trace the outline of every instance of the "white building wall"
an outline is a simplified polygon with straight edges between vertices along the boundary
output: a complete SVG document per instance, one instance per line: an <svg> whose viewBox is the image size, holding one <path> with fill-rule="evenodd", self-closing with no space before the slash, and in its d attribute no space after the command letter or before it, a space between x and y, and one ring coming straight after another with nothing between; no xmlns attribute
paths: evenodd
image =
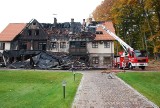
<svg viewBox="0 0 160 108"><path fill-rule="evenodd" d="M98 48L92 48L92 42L90 42L87 44L87 48L89 53L104 53L102 54L107 53L114 53L114 42L112 41L110 41L110 48L104 48L104 43L100 43L99 41L98 46Z"/></svg>
<svg viewBox="0 0 160 108"><path fill-rule="evenodd" d="M98 48L92 48L92 42L90 42L87 44L87 48L90 55L90 66L92 66L96 68L109 68L113 65L112 61L114 53L114 42L112 41L110 41L110 47L108 48L104 48L104 42L101 42L101 44L99 40L98 44ZM99 61L99 63L97 64L93 64L92 61L93 56L94 57L98 57ZM109 64L105 64L104 62L104 58L108 57L106 58L108 58L107 61Z"/></svg>
<svg viewBox="0 0 160 108"><path fill-rule="evenodd" d="M3 50L0 50L1 53L3 53Z"/></svg>
<svg viewBox="0 0 160 108"><path fill-rule="evenodd" d="M9 42L5 42L5 50L10 50L11 43Z"/></svg>
<svg viewBox="0 0 160 108"><path fill-rule="evenodd" d="M2 54L4 50L11 50L10 49L10 45L11 47L10 42L5 42L5 49L3 50L0 50L0 51Z"/></svg>
<svg viewBox="0 0 160 108"><path fill-rule="evenodd" d="M50 51L53 52L64 52L69 53L69 45L68 41L55 41L57 42L56 47L57 48L51 48ZM66 42L66 48L60 48L60 42Z"/></svg>

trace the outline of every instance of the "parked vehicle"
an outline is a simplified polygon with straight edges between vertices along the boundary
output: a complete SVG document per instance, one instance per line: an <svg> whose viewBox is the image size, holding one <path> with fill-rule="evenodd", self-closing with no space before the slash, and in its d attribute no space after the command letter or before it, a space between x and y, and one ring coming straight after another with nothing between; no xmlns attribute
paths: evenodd
<svg viewBox="0 0 160 108"><path fill-rule="evenodd" d="M104 26L102 25L97 25L100 26L109 34L113 37L120 43L124 50L124 51L119 52L118 55L119 56L115 56L113 62L114 62L114 66L120 68L120 69L124 69L127 68L132 69L136 67L138 67L142 69L143 71L147 65L148 67L148 59L147 52L145 51L135 50L121 39L116 35Z"/></svg>

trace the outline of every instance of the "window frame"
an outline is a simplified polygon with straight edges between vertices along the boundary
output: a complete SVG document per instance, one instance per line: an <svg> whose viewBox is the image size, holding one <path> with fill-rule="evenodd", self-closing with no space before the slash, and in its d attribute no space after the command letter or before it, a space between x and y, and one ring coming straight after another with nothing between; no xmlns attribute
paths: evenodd
<svg viewBox="0 0 160 108"><path fill-rule="evenodd" d="M5 43L4 42L0 42L0 50L5 50Z"/></svg>
<svg viewBox="0 0 160 108"><path fill-rule="evenodd" d="M92 64L99 64L99 57L92 57Z"/></svg>
<svg viewBox="0 0 160 108"><path fill-rule="evenodd" d="M39 29L36 29L35 32L35 36L37 36L41 33L39 33Z"/></svg>
<svg viewBox="0 0 160 108"><path fill-rule="evenodd" d="M63 48L61 49L66 48L66 42L60 42L60 48Z"/></svg>
<svg viewBox="0 0 160 108"><path fill-rule="evenodd" d="M55 49L56 47L57 49L57 42L51 42L51 48Z"/></svg>
<svg viewBox="0 0 160 108"><path fill-rule="evenodd" d="M111 42L107 41L105 42L104 43L104 48L110 48L111 44Z"/></svg>
<svg viewBox="0 0 160 108"><path fill-rule="evenodd" d="M45 42L39 42L38 45L38 50L47 50L45 49L47 48L43 49L43 45L47 45L47 43Z"/></svg>
<svg viewBox="0 0 160 108"><path fill-rule="evenodd" d="M92 42L92 48L98 48L98 42Z"/></svg>
<svg viewBox="0 0 160 108"><path fill-rule="evenodd" d="M106 65L111 64L109 63L110 61L111 60L110 57L103 57L103 64ZM109 62L107 62L107 60L108 58L109 60L108 59Z"/></svg>

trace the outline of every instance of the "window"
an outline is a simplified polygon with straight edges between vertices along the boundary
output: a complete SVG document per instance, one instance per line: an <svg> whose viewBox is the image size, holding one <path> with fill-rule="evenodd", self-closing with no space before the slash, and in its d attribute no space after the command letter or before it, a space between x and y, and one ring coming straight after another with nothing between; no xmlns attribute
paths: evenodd
<svg viewBox="0 0 160 108"><path fill-rule="evenodd" d="M92 64L99 64L99 57L93 57L92 60Z"/></svg>
<svg viewBox="0 0 160 108"><path fill-rule="evenodd" d="M106 65L110 64L111 61L109 60L111 60L110 57L104 57L103 62L104 65Z"/></svg>
<svg viewBox="0 0 160 108"><path fill-rule="evenodd" d="M35 30L35 34L36 36L39 35L39 30L37 30L39 29Z"/></svg>
<svg viewBox="0 0 160 108"><path fill-rule="evenodd" d="M46 43L40 42L38 45L38 49L41 50L46 50Z"/></svg>
<svg viewBox="0 0 160 108"><path fill-rule="evenodd" d="M36 25L36 22L33 22L33 25Z"/></svg>
<svg viewBox="0 0 160 108"><path fill-rule="evenodd" d="M22 49L26 50L27 48L27 42L23 42L21 46L21 50Z"/></svg>
<svg viewBox="0 0 160 108"><path fill-rule="evenodd" d="M56 42L52 42L51 44L51 48L56 48Z"/></svg>
<svg viewBox="0 0 160 108"><path fill-rule="evenodd" d="M104 42L104 48L110 48L110 42Z"/></svg>
<svg viewBox="0 0 160 108"><path fill-rule="evenodd" d="M92 42L92 48L98 48L98 42Z"/></svg>
<svg viewBox="0 0 160 108"><path fill-rule="evenodd" d="M80 45L81 48L86 48L86 42L81 42Z"/></svg>
<svg viewBox="0 0 160 108"><path fill-rule="evenodd" d="M0 50L4 50L5 48L5 43L1 43L0 41Z"/></svg>
<svg viewBox="0 0 160 108"><path fill-rule="evenodd" d="M103 32L101 31L96 31L96 34L103 34Z"/></svg>
<svg viewBox="0 0 160 108"><path fill-rule="evenodd" d="M75 48L76 47L76 43L74 42L70 42L70 48Z"/></svg>
<svg viewBox="0 0 160 108"><path fill-rule="evenodd" d="M60 42L60 48L66 48L66 42Z"/></svg>
<svg viewBox="0 0 160 108"><path fill-rule="evenodd" d="M31 36L32 35L32 31L30 30L28 30L28 35Z"/></svg>

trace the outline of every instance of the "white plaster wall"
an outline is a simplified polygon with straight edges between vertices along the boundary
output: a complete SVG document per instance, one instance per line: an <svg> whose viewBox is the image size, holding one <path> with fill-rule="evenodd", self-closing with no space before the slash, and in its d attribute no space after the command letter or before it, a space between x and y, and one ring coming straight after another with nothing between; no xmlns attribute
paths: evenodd
<svg viewBox="0 0 160 108"><path fill-rule="evenodd" d="M10 50L10 42L5 42L5 50Z"/></svg>
<svg viewBox="0 0 160 108"><path fill-rule="evenodd" d="M51 48L51 50L49 51L56 52L67 52L68 54L69 50L69 46L68 41L58 41L57 40L58 44L57 46L59 46L55 48ZM60 48L60 42L66 42L66 48Z"/></svg>
<svg viewBox="0 0 160 108"><path fill-rule="evenodd" d="M112 41L110 41L110 48L104 48L104 43L100 44L99 42L98 44L98 48L92 48L92 42L90 42L87 44L87 48L89 53L114 53L114 42Z"/></svg>
<svg viewBox="0 0 160 108"><path fill-rule="evenodd" d="M1 53L3 53L3 50L0 50Z"/></svg>
<svg viewBox="0 0 160 108"><path fill-rule="evenodd" d="M3 50L0 50L0 51L2 54L4 50L11 50L10 49L10 42L5 42L5 49Z"/></svg>

